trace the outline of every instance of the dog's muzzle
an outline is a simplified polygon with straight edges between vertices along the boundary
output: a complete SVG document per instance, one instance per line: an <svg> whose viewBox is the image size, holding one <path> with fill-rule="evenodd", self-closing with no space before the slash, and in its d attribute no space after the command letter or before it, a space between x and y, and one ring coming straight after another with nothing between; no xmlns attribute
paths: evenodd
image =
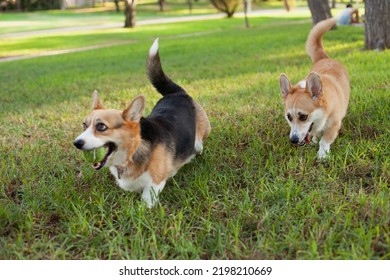
<svg viewBox="0 0 390 280"><path fill-rule="evenodd" d="M75 140L73 143L74 145L77 149L82 149L85 143L85 141L81 139L77 139L79 140Z"/></svg>
<svg viewBox="0 0 390 280"><path fill-rule="evenodd" d="M299 137L297 135L293 135L290 139L291 143L296 144L298 144L299 141Z"/></svg>
<svg viewBox="0 0 390 280"><path fill-rule="evenodd" d="M291 143L300 145L301 146L305 145L310 143L310 133L313 127L314 123L311 123L311 124L308 131L305 136L303 140L301 141L299 141L299 137L297 135L293 135L290 139Z"/></svg>

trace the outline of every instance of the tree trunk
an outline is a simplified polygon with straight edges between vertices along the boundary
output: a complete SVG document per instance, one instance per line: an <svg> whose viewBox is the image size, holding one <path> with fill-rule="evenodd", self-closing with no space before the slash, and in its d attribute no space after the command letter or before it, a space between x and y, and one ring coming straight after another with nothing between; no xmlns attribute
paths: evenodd
<svg viewBox="0 0 390 280"><path fill-rule="evenodd" d="M166 1L162 0L158 0L159 8L160 12L164 11L164 2Z"/></svg>
<svg viewBox="0 0 390 280"><path fill-rule="evenodd" d="M248 1L252 1L250 0L243 0L244 11L245 27L248 28L249 28L249 22L247 12L248 14Z"/></svg>
<svg viewBox="0 0 390 280"><path fill-rule="evenodd" d="M288 3L288 0L284 0L283 3L284 1L284 6L287 12L288 11L289 12L290 11L290 7Z"/></svg>
<svg viewBox="0 0 390 280"><path fill-rule="evenodd" d="M313 25L314 25L323 20L332 17L330 9L328 0L308 0L308 3L310 11L312 15L312 19Z"/></svg>
<svg viewBox="0 0 390 280"><path fill-rule="evenodd" d="M189 8L189 13L192 14L193 0L187 0Z"/></svg>
<svg viewBox="0 0 390 280"><path fill-rule="evenodd" d="M16 0L16 3L17 11L20 11L18 12L22 11L21 5L22 7L21 2L21 0Z"/></svg>
<svg viewBox="0 0 390 280"><path fill-rule="evenodd" d="M61 0L60 3L60 8L61 10L65 10L66 4L67 6L66 0Z"/></svg>
<svg viewBox="0 0 390 280"><path fill-rule="evenodd" d="M390 47L390 0L365 0L365 48L370 49L383 50Z"/></svg>
<svg viewBox="0 0 390 280"><path fill-rule="evenodd" d="M119 14L120 11L119 0L114 0L115 5L116 9L116 13L117 11Z"/></svg>
<svg viewBox="0 0 390 280"><path fill-rule="evenodd" d="M136 8L137 0L124 0L125 4L125 23L124 27L127 28L131 28L135 27L136 23Z"/></svg>

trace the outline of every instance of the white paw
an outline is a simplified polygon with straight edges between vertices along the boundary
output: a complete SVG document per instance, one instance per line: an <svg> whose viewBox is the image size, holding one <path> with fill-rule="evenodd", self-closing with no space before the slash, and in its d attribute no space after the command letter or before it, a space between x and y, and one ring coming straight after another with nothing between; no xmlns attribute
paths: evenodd
<svg viewBox="0 0 390 280"><path fill-rule="evenodd" d="M328 154L330 150L330 143L329 145L326 141L325 142L322 138L319 144L320 148L319 146L318 155L318 159L324 159Z"/></svg>
<svg viewBox="0 0 390 280"><path fill-rule="evenodd" d="M167 182L163 181L158 185L154 185L144 188L143 192L142 193L142 198L145 202L146 203L148 208L152 208L158 201L159 194L163 189L165 185L165 183Z"/></svg>
<svg viewBox="0 0 390 280"><path fill-rule="evenodd" d="M146 193L144 192L142 195L142 199L146 204L148 208L152 208L156 203L158 200L158 196L154 193L152 193L152 189L151 191Z"/></svg>
<svg viewBox="0 0 390 280"><path fill-rule="evenodd" d="M196 140L195 143L195 150L198 155L202 154L203 149L203 145L202 141L198 140Z"/></svg>
<svg viewBox="0 0 390 280"><path fill-rule="evenodd" d="M144 198L143 197L143 201L147 204L145 205L150 209L156 204L152 202L151 201Z"/></svg>
<svg viewBox="0 0 390 280"><path fill-rule="evenodd" d="M318 151L318 159L325 159L329 153L329 149L325 149L321 147L320 148Z"/></svg>

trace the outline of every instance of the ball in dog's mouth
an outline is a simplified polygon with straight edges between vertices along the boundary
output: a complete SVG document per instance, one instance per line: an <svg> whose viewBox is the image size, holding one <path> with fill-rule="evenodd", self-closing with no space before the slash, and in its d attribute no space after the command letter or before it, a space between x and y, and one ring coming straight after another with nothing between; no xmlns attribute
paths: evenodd
<svg viewBox="0 0 390 280"><path fill-rule="evenodd" d="M96 170L100 170L105 165L108 158L116 148L115 144L111 143L109 143L101 147L95 149L83 151L84 157L88 162L92 163L92 167Z"/></svg>
<svg viewBox="0 0 390 280"><path fill-rule="evenodd" d="M83 153L85 160L91 163L96 163L100 161L105 157L106 153L106 148L104 147L105 146L94 149L88 150L84 150Z"/></svg>

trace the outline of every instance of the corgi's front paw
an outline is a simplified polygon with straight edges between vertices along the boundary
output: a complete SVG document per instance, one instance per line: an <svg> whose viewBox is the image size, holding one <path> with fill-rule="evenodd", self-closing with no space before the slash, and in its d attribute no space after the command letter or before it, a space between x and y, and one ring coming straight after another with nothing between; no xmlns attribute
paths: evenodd
<svg viewBox="0 0 390 280"><path fill-rule="evenodd" d="M329 144L322 138L320 142L320 146L318 152L318 159L322 159L326 158L326 157L328 154L330 150L330 144Z"/></svg>
<svg viewBox="0 0 390 280"><path fill-rule="evenodd" d="M318 155L318 159L324 159L328 156L329 152L330 149L328 148L324 148L324 147L320 145L320 147L317 154Z"/></svg>
<svg viewBox="0 0 390 280"><path fill-rule="evenodd" d="M142 194L142 200L147 204L145 205L149 208L155 207L154 206L158 200L158 195L153 188L145 188Z"/></svg>
<svg viewBox="0 0 390 280"><path fill-rule="evenodd" d="M318 155L318 159L319 159L321 160L326 158L328 154L328 152L324 151L326 150L320 149L317 154Z"/></svg>

